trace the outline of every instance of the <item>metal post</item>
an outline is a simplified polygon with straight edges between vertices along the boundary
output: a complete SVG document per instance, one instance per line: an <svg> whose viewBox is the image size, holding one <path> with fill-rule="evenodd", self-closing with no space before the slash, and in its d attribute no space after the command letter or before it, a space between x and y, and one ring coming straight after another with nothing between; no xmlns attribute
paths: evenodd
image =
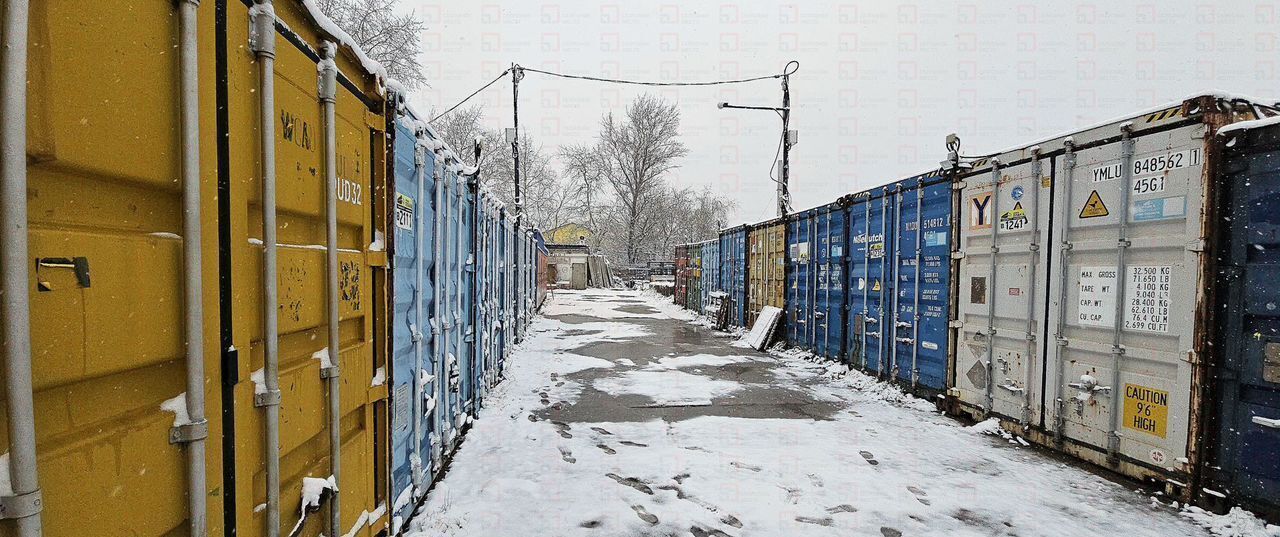
<svg viewBox="0 0 1280 537"><path fill-rule="evenodd" d="M434 283L432 330L434 346L433 351L433 363L431 379L434 405L429 410L432 414L434 437L432 441L432 469L436 470L440 466L444 450L444 423L441 417L447 407L447 400L443 386L445 381L443 363L447 356L448 338L444 309L446 268L445 263L444 239L447 235L447 209L442 168L442 152L437 150L434 155L433 178L435 190L435 217L433 269Z"/></svg>
<svg viewBox="0 0 1280 537"><path fill-rule="evenodd" d="M4 77L0 81L0 118L3 135L0 141L0 196L4 247L0 249L0 274L2 278L2 312L6 415L9 435L11 495L0 499L3 518L15 519L16 533L19 537L39 537L42 533L42 496L38 482L32 377L30 326L29 267L27 192L27 73L28 1L15 0L4 3L3 46L0 55Z"/></svg>
<svg viewBox="0 0 1280 537"><path fill-rule="evenodd" d="M1023 417L1023 428L1030 428L1033 411L1031 387L1035 381L1034 371L1037 361L1032 358L1036 356L1036 323L1035 319L1036 305L1036 281L1039 246L1039 196L1041 176L1043 172L1040 147L1031 148L1032 157L1031 168L1032 179L1031 188L1031 216L1029 224L1030 235L1028 249L1027 312L1026 350L1025 375L1023 387L1024 402ZM1061 272L1067 272L1064 265Z"/></svg>
<svg viewBox="0 0 1280 537"><path fill-rule="evenodd" d="M426 153L423 145L415 145L415 155L416 191L414 220L415 244L415 279L414 296L415 326L412 334L414 349L415 366L411 392L413 396L412 408L413 416L412 450L416 465L411 465L411 479L415 489L421 489L422 471L421 460L421 438L425 428L422 423L424 414L423 403L424 392L421 381L417 377L424 369L424 345L423 341L425 289L426 280L425 273L426 238L429 232L425 220L425 175ZM417 133L415 137L416 144L421 133Z"/></svg>
<svg viewBox="0 0 1280 537"><path fill-rule="evenodd" d="M894 195L894 222L893 231L895 246L892 258L892 276L894 284L891 306L889 311L892 315L890 351L890 378L896 382L899 378L898 348L901 341L898 335L899 328L904 328L904 322L898 319L900 312L900 294L898 290L902 258L901 253L897 240L902 234L902 211L905 198L901 184L896 184ZM888 241L888 233L884 239ZM882 316L888 318L888 314Z"/></svg>
<svg viewBox="0 0 1280 537"><path fill-rule="evenodd" d="M863 294L862 301L863 310L861 332L861 368L866 371L868 358L867 354L869 325L874 324L870 316L870 309L869 304L871 281L869 273L870 267L870 255L871 243L870 226L871 204L870 193L869 191L864 206L864 231L863 235L864 243L864 275L862 287Z"/></svg>
<svg viewBox="0 0 1280 537"><path fill-rule="evenodd" d="M918 359L920 345L919 340L919 330L922 318L920 310L921 282L921 269L923 258L923 238L924 234L923 223L925 188L924 179L918 179L916 187L916 223L914 283L912 308L913 312L910 343L912 347L910 376L912 390L916 388L919 380Z"/></svg>
<svg viewBox="0 0 1280 537"><path fill-rule="evenodd" d="M1067 341L1064 336L1066 324L1065 320L1068 309L1066 301L1070 254L1072 247L1070 240L1071 214L1070 210L1073 174L1077 161L1074 142L1069 139L1064 142L1063 168L1064 172L1062 201L1057 204L1061 207L1058 219L1061 225L1058 253L1059 275L1058 295L1059 295L1057 320L1055 330L1055 363L1056 367L1054 388L1055 398L1055 422L1053 432L1055 446L1061 448L1063 444L1066 419L1066 400L1063 396L1062 391L1064 384Z"/></svg>
<svg viewBox="0 0 1280 537"><path fill-rule="evenodd" d="M878 294L878 309L876 338L877 342L877 373L879 378L883 378L886 371L885 367L884 338L889 329L886 324L890 313L885 304L885 294L889 285L887 277L887 267L889 247L888 220L888 205L889 193L886 186L882 191L880 216L881 222L881 244L882 250L880 258L880 268L878 275L882 281Z"/></svg>
<svg viewBox="0 0 1280 537"><path fill-rule="evenodd" d="M340 369L340 335L338 244L337 165L336 104L337 70L334 60L337 45L327 41L324 46L324 56L320 65L319 99L324 110L326 207L326 263L327 349L330 365L321 369L321 377L326 380L328 396L330 459L330 472L336 483L329 500L329 535L341 535L340 491L342 487L340 467L341 459L341 436L340 431L341 417L339 373Z"/></svg>
<svg viewBox="0 0 1280 537"><path fill-rule="evenodd" d="M782 133L783 139L781 180L778 186L778 198L779 216L784 217L788 214L789 200L789 156L791 143L789 133L790 100L789 85L789 74L784 71L782 78L782 87L783 97L781 114L782 118Z"/></svg>
<svg viewBox="0 0 1280 537"><path fill-rule="evenodd" d="M520 177L519 123L518 102L518 86L524 75L523 69L517 64L513 63L511 68L512 76L513 100L513 133L511 147L514 167L513 171L514 187L514 203L513 214L518 218L522 212L523 201Z"/></svg>
<svg viewBox="0 0 1280 537"><path fill-rule="evenodd" d="M275 40L275 17L271 0L263 0L252 8L252 20L251 47L259 62L260 106L260 145L262 184L263 255L262 274L263 295L262 300L265 393L255 394L255 406L264 407L266 414L265 425L266 537L278 537L280 533L280 473L279 406L280 401L278 357L278 301L276 195L274 76Z"/></svg>
<svg viewBox="0 0 1280 537"><path fill-rule="evenodd" d="M1135 142L1132 137L1132 123L1126 123L1121 127L1122 135L1121 147L1123 166L1121 177L1120 216L1118 225L1115 304L1112 349L1112 371L1110 389L1110 429L1108 433L1107 460L1109 464L1115 465L1119 462L1120 424L1122 411L1120 407L1120 373L1125 353L1123 342L1127 282L1128 276L1126 253L1131 244L1127 236L1127 227L1129 216L1129 193L1131 189L1133 159L1135 150Z"/></svg>
<svg viewBox="0 0 1280 537"><path fill-rule="evenodd" d="M183 229L186 389L186 406L190 423L175 427L171 436L175 441L187 444L187 462L189 525L191 536L204 536L207 530L205 440L208 434L208 423L205 416L204 342L202 269L201 192L199 146L199 93L197 17L198 0L182 0L177 4L180 15L181 129L183 204Z"/></svg>
<svg viewBox="0 0 1280 537"><path fill-rule="evenodd" d="M998 264L997 259L999 250L998 243L998 233L1000 216L999 209L999 186L1001 179L1000 162L996 159L992 159L991 163L992 167L992 191L990 201L992 210L991 217L989 276L987 286L987 320L986 341L987 345L986 370L985 405L984 412L988 414L993 411L994 401L994 380L995 339L996 335L995 316L997 311L995 302L997 297L996 286Z"/></svg>

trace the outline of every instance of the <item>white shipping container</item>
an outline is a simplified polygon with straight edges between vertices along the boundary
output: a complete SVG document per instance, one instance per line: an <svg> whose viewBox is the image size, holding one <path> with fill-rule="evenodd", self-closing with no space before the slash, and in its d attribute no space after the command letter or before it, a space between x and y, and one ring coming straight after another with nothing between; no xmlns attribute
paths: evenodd
<svg viewBox="0 0 1280 537"><path fill-rule="evenodd" d="M1199 457L1194 440L1199 433L1200 385L1206 381L1200 357L1207 355L1210 305L1205 299L1205 282L1212 282L1205 246L1215 228L1207 202L1213 196L1211 131L1225 124L1255 117L1251 106L1208 95L983 159L958 173L955 194L959 211L955 319L957 345L948 404L975 417L998 416L1016 433L1131 476L1168 481L1179 495Z"/></svg>

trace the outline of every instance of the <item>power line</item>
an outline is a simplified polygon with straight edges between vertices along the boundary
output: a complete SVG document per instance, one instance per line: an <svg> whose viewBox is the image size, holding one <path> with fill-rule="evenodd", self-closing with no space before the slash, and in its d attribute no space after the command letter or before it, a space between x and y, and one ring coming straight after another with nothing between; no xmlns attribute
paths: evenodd
<svg viewBox="0 0 1280 537"><path fill-rule="evenodd" d="M430 122L434 122L440 118L456 109L463 104L504 77L511 72L511 69L506 69L491 81L473 92L465 98L445 111L431 119Z"/></svg>
<svg viewBox="0 0 1280 537"><path fill-rule="evenodd" d="M541 70L527 67L519 67L523 70L561 78L584 80L618 84L653 86L707 86L737 84L772 79L777 79L795 72L798 68L798 62L790 62L782 73L741 79L732 79L709 81L685 82L657 82L607 78L582 75L567 74Z"/></svg>

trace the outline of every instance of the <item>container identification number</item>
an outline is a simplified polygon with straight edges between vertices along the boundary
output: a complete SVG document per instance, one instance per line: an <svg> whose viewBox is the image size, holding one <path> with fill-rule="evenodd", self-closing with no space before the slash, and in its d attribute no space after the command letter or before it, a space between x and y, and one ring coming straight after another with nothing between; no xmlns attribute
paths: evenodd
<svg viewBox="0 0 1280 537"><path fill-rule="evenodd" d="M1190 149L1185 151L1161 155L1157 155L1140 159L1136 159L1133 163L1132 173L1134 176L1143 174L1160 173L1165 171L1200 165L1202 162L1201 149Z"/></svg>

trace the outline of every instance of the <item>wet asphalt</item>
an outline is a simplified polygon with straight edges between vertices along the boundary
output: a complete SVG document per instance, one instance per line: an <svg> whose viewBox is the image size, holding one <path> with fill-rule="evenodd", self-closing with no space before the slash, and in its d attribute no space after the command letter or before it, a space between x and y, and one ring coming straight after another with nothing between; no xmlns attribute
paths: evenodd
<svg viewBox="0 0 1280 537"><path fill-rule="evenodd" d="M630 323L645 327L652 335L623 341L601 341L588 343L568 351L617 363L613 368L595 368L564 375L563 379L578 382L584 389L575 402L557 401L534 413L537 418L572 423L610 422L640 422L658 419L673 422L704 416L828 420L839 409L834 402L817 400L804 389L811 380L801 379L784 384L776 382L780 376L786 376L785 366L769 355L752 349L729 346L734 336L682 320L639 317L659 313L639 299L614 298L610 301L627 305L615 307L615 311L638 316L606 319L578 314L549 315L549 317L570 325L606 321ZM643 395L606 393L596 388L593 381L606 377L614 377L653 365L664 357L697 355L750 357L750 361L713 366L701 365L677 367L680 372L742 384L743 388L727 396L710 398L710 405L661 403ZM571 328L563 332L567 335L589 335L599 331Z"/></svg>

